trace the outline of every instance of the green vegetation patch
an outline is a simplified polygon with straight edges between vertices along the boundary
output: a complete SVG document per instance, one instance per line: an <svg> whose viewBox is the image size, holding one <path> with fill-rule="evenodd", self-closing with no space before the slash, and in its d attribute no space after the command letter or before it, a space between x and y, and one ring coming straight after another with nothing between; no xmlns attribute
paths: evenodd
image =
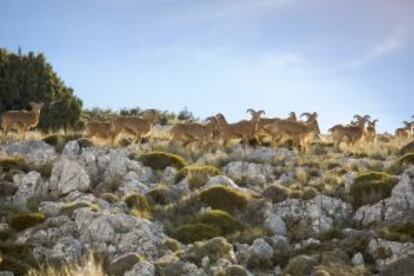
<svg viewBox="0 0 414 276"><path fill-rule="evenodd" d="M414 152L409 152L404 155L399 159L399 163L403 165L410 165L414 164Z"/></svg>
<svg viewBox="0 0 414 276"><path fill-rule="evenodd" d="M4 173L4 179L11 181L14 175L21 172L27 172L31 169L30 168L27 163L27 162L23 157L15 156L1 156L0 159L0 175Z"/></svg>
<svg viewBox="0 0 414 276"><path fill-rule="evenodd" d="M151 205L167 205L171 203L172 201L172 194L170 190L166 187L156 187L152 189L146 193L146 197L148 201Z"/></svg>
<svg viewBox="0 0 414 276"><path fill-rule="evenodd" d="M22 231L28 228L34 227L35 226L45 221L45 215L41 213L32 213L22 212L24 213L19 213L14 215L10 218L9 225L14 229L18 231Z"/></svg>
<svg viewBox="0 0 414 276"><path fill-rule="evenodd" d="M226 211L232 213L238 209L244 209L247 205L250 199L250 195L246 193L227 187L220 185L214 186L201 192L199 195L199 198L201 201L214 209L218 209Z"/></svg>
<svg viewBox="0 0 414 276"><path fill-rule="evenodd" d="M76 210L82 208L89 208L94 211L98 211L99 209L99 207L97 205L89 203L90 202L71 202L73 203L69 203L61 207L60 212L65 215L70 217L73 213Z"/></svg>
<svg viewBox="0 0 414 276"><path fill-rule="evenodd" d="M199 188L205 185L210 177L220 175L221 171L217 168L215 166L209 165L190 165L181 169L176 176L176 183L177 183L187 176L189 182L190 188L195 189Z"/></svg>
<svg viewBox="0 0 414 276"><path fill-rule="evenodd" d="M149 214L151 209L146 197L140 194L136 193L129 195L125 197L125 202L130 209L132 209L132 214L135 215L142 217L148 217Z"/></svg>
<svg viewBox="0 0 414 276"><path fill-rule="evenodd" d="M312 258L308 256L304 255L299 255L289 260L288 264L285 269L285 275L294 276L307 276L312 274L313 268L317 266L318 262Z"/></svg>
<svg viewBox="0 0 414 276"><path fill-rule="evenodd" d="M355 178L353 185L352 185L349 193L352 199L352 203L354 207L358 208L361 206L369 204L374 204L377 202L390 196L393 187L397 184L398 180L397 178L393 176L386 173L376 172L370 172L361 174Z"/></svg>
<svg viewBox="0 0 414 276"><path fill-rule="evenodd" d="M395 225L387 227L383 227L378 230L378 233L380 237L384 239L403 243L412 241L414 238L414 223L408 223L400 225Z"/></svg>
<svg viewBox="0 0 414 276"><path fill-rule="evenodd" d="M339 264L335 263L337 264L332 264L324 266L319 266L315 268L312 274L312 275L319 276L366 276L371 275L371 274L368 269L363 266L354 266L342 264Z"/></svg>
<svg viewBox="0 0 414 276"><path fill-rule="evenodd" d="M224 236L233 233L237 231L242 231L243 227L240 222L227 212L220 210L212 210L208 212L197 217L195 221L196 223L200 223L212 226L220 229L220 234Z"/></svg>
<svg viewBox="0 0 414 276"><path fill-rule="evenodd" d="M220 236L220 232L221 230L217 227L201 223L197 223L193 224L185 224L178 227L173 231L172 236L176 239L186 244L191 243L198 241L208 240L212 238Z"/></svg>
<svg viewBox="0 0 414 276"><path fill-rule="evenodd" d="M146 166L150 167L157 170L163 170L168 167L173 167L177 169L181 169L188 165L185 159L178 155L166 152L158 151L141 154L134 153L130 155L131 159L142 162Z"/></svg>
<svg viewBox="0 0 414 276"><path fill-rule="evenodd" d="M29 270L37 267L37 262L34 257L32 253L32 247L25 245L17 245L10 241L5 242L0 242L0 271L11 271L18 275L24 275Z"/></svg>

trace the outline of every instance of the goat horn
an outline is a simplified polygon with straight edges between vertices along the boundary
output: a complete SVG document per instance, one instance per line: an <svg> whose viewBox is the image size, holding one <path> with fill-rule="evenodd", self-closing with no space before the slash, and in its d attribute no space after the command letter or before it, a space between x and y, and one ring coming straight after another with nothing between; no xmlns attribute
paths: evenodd
<svg viewBox="0 0 414 276"><path fill-rule="evenodd" d="M300 117L301 117L305 116L309 118L312 117L312 113L311 115L309 112L305 112L301 114Z"/></svg>
<svg viewBox="0 0 414 276"><path fill-rule="evenodd" d="M256 114L257 112L254 110L250 108L251 109L247 109L246 113Z"/></svg>

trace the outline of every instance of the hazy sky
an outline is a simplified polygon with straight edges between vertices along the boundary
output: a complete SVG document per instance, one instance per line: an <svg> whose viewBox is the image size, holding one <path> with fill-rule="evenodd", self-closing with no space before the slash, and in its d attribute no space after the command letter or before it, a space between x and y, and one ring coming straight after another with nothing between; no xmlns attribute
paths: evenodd
<svg viewBox="0 0 414 276"><path fill-rule="evenodd" d="M43 52L66 84L74 88L86 107L98 106L115 108L128 107L158 108L179 111L185 106L201 118L221 111L233 121L246 117L245 110L250 107L265 109L268 117L276 116L285 117L289 111L318 111L323 131L335 123L348 122L355 113L368 113L380 119L379 128L389 131L414 114L414 1L409 0L20 0L0 0L0 46L15 51L20 45L24 52L30 51Z"/></svg>

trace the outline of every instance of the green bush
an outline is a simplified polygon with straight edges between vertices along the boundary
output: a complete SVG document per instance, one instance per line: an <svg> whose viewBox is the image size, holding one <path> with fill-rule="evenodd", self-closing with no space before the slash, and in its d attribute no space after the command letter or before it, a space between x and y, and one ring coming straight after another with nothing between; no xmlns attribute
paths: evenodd
<svg viewBox="0 0 414 276"><path fill-rule="evenodd" d="M275 203L283 202L284 201L288 198L289 194L289 189L281 185L277 184L272 184L270 185L264 189L263 194L263 196L270 199Z"/></svg>
<svg viewBox="0 0 414 276"><path fill-rule="evenodd" d="M40 213L29 213L25 212L23 213L19 213L12 216L9 222L9 225L14 229L18 231L22 231L28 228L30 228L39 224L45 221L45 217L44 214Z"/></svg>
<svg viewBox="0 0 414 276"><path fill-rule="evenodd" d="M305 187L303 191L303 194L302 199L304 200L308 200L312 199L317 196L317 190L311 187Z"/></svg>
<svg viewBox="0 0 414 276"><path fill-rule="evenodd" d="M199 195L199 198L201 201L214 209L218 209L226 211L232 213L238 209L244 209L247 205L250 199L250 195L246 193L227 187L220 185L214 186L201 192Z"/></svg>
<svg viewBox="0 0 414 276"><path fill-rule="evenodd" d="M185 161L182 157L178 155L166 152L158 151L151 152L142 154L130 154L130 158L134 160L141 161L144 165L156 170L163 170L168 167L173 167L177 169L181 169L189 164Z"/></svg>
<svg viewBox="0 0 414 276"><path fill-rule="evenodd" d="M384 239L403 243L412 241L414 238L414 224L412 223L404 223L406 224L399 225L395 225L387 227L383 227L378 230L378 233L380 237Z"/></svg>
<svg viewBox="0 0 414 276"><path fill-rule="evenodd" d="M2 156L4 157L0 157L0 175L4 174L4 179L11 181L12 181L14 175L21 172L28 172L30 169L26 161L23 157L15 156Z"/></svg>
<svg viewBox="0 0 414 276"><path fill-rule="evenodd" d="M349 193L352 199L352 203L355 208L359 208L361 206L369 204L373 204L381 200L390 196L392 189L398 182L397 178L390 175L386 173L374 172L367 173L361 174L355 178L354 182L352 185Z"/></svg>
<svg viewBox="0 0 414 276"><path fill-rule="evenodd" d="M196 222L201 223L215 227L219 229L220 229L220 234L224 236L233 233L237 231L242 231L243 227L240 222L231 215L224 211L220 210L212 210L208 212L204 214L203 214L196 218Z"/></svg>
<svg viewBox="0 0 414 276"><path fill-rule="evenodd" d="M23 245L18 245L12 242L8 241L6 242L0 242L0 271L9 271L13 272L17 275L24 275L28 270L32 268L36 268L38 264L32 253L33 249L31 246Z"/></svg>
<svg viewBox="0 0 414 276"><path fill-rule="evenodd" d="M181 169L176 176L176 184L184 178L187 177L189 182L190 188L195 189L199 188L205 185L210 177L215 176L221 174L220 170L213 166L209 165L190 165Z"/></svg>
<svg viewBox="0 0 414 276"><path fill-rule="evenodd" d="M164 187L155 187L146 193L146 197L151 205L167 205L171 203L172 201L172 196L171 192L168 188Z"/></svg>
<svg viewBox="0 0 414 276"><path fill-rule="evenodd" d="M125 202L130 209L132 209L132 214L135 215L142 217L148 217L151 208L145 196L135 193L136 194L131 194L125 197Z"/></svg>
<svg viewBox="0 0 414 276"><path fill-rule="evenodd" d="M371 275L371 274L368 269L362 266L354 266L335 263L337 264L333 264L325 266L321 266L315 267L315 268L312 274L314 276L367 276ZM394 274L397 275L399 274Z"/></svg>
<svg viewBox="0 0 414 276"><path fill-rule="evenodd" d="M208 240L212 238L220 236L220 229L212 226L201 223L196 223L194 224L185 224L178 227L173 231L172 236L176 239L186 244L191 243L198 241Z"/></svg>
<svg viewBox="0 0 414 276"><path fill-rule="evenodd" d="M227 237L232 243L236 242L244 244L252 244L256 239L261 238L267 237L272 234L262 225L260 226L253 227L249 228L245 228L243 231L237 232Z"/></svg>
<svg viewBox="0 0 414 276"><path fill-rule="evenodd" d="M311 275L311 273L314 267L318 265L318 263L312 258L308 256L304 255L299 255L289 260L288 264L285 269L285 275L288 276L306 276Z"/></svg>

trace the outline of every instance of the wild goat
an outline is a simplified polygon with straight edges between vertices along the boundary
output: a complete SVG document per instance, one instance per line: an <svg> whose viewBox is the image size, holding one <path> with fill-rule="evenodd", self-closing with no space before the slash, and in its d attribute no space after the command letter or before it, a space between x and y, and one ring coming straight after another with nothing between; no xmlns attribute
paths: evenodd
<svg viewBox="0 0 414 276"><path fill-rule="evenodd" d="M183 145L185 147L191 143L195 142L199 142L203 147L208 148L209 142L218 133L219 127L218 122L216 117L210 117L205 120L209 121L204 125L199 123L181 123L174 125L170 131L171 137L169 144L171 144L174 142L181 142Z"/></svg>
<svg viewBox="0 0 414 276"><path fill-rule="evenodd" d="M25 139L26 133L29 130L36 127L39 122L41 110L45 104L41 103L30 102L31 109L30 111L22 110L12 110L2 113L0 120L1 122L1 126L5 133L6 138L8 133L12 128L23 134L23 139Z"/></svg>
<svg viewBox="0 0 414 276"><path fill-rule="evenodd" d="M146 136L151 132L153 125L159 121L158 111L151 109L145 111L141 113L141 117L129 116L117 116L111 120L111 126L110 131L114 138L113 137L114 141L118 135L123 132L130 134L135 136L137 142L140 143L141 139Z"/></svg>
<svg viewBox="0 0 414 276"><path fill-rule="evenodd" d="M414 122L409 122L405 121L402 123L406 126L405 127L396 129L395 134L396 137L401 138L410 138L413 136Z"/></svg>
<svg viewBox="0 0 414 276"><path fill-rule="evenodd" d="M248 120L243 120L236 123L228 124L226 120L222 114L216 115L219 121L222 126L221 137L223 140L223 146L227 146L229 141L234 138L241 138L245 149L247 148L249 141L253 140L258 129L258 123L261 115L265 113L263 110L257 111L257 112L252 109L248 109L246 113L250 113L252 117L250 121Z"/></svg>
<svg viewBox="0 0 414 276"><path fill-rule="evenodd" d="M89 138L97 137L98 138L108 139L111 138L112 143L114 140L115 136L112 130L112 123L109 121L92 121L87 123L86 128L87 134L85 135Z"/></svg>
<svg viewBox="0 0 414 276"><path fill-rule="evenodd" d="M335 146L339 147L340 143L346 138L346 143L353 145L358 142L361 141L364 136L365 132L365 125L366 123L370 118L369 114L363 117L356 115L353 117L358 120L357 121L354 126L353 124L347 126L337 125L328 130L332 135L333 141L334 139Z"/></svg>
<svg viewBox="0 0 414 276"><path fill-rule="evenodd" d="M317 121L318 114L315 112L313 113L303 113L300 117L306 116L307 120L304 122L288 120L278 120L270 125L265 126L265 131L272 135L272 146L277 146L279 141L282 139L290 139L293 141L293 145L297 147L301 150L307 152L310 142L314 139L315 135L319 135L320 133L319 125Z"/></svg>
<svg viewBox="0 0 414 276"><path fill-rule="evenodd" d="M365 136L365 141L368 143L374 143L377 137L376 128L376 123L379 121L376 119L372 121L368 121L368 125L366 129Z"/></svg>
<svg viewBox="0 0 414 276"><path fill-rule="evenodd" d="M260 118L259 122L258 123L258 130L256 134L257 138L258 141L262 144L264 144L263 141L265 137L269 135L270 134L266 133L266 126L273 124L274 122L282 120L283 119L277 118ZM290 111L288 119L287 117L286 120L291 121L297 121L297 117L295 112L291 112Z"/></svg>

